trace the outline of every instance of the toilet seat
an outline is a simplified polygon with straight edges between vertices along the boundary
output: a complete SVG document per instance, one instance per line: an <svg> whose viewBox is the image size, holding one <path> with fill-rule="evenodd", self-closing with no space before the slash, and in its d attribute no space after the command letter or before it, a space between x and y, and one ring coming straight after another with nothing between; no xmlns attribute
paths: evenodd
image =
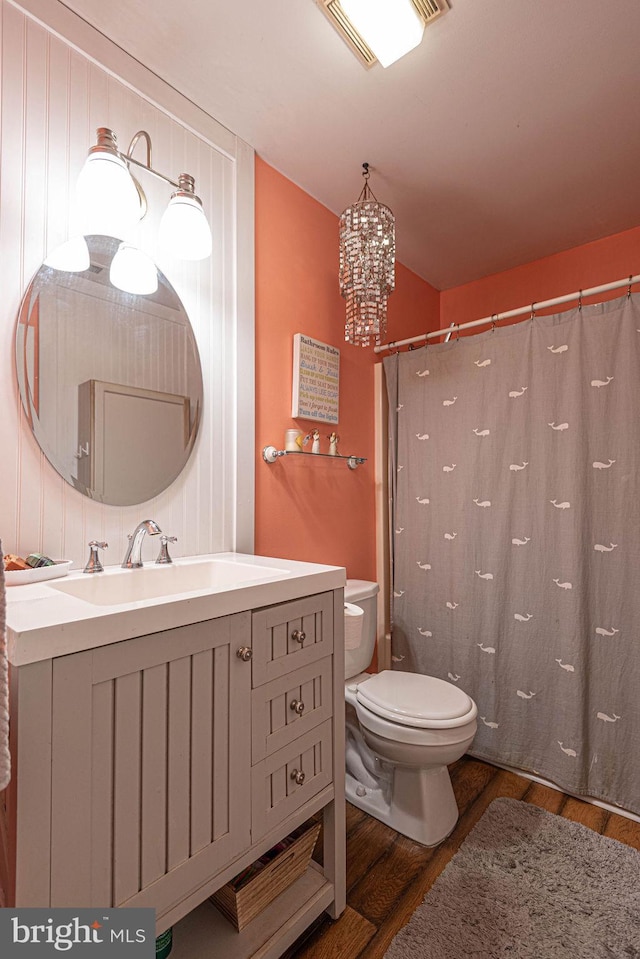
<svg viewBox="0 0 640 959"><path fill-rule="evenodd" d="M468 695L452 684L438 678L419 674L385 670L368 678L357 685L356 696L358 703L371 713L394 724L421 729L448 729L463 726L476 718L478 708Z"/></svg>

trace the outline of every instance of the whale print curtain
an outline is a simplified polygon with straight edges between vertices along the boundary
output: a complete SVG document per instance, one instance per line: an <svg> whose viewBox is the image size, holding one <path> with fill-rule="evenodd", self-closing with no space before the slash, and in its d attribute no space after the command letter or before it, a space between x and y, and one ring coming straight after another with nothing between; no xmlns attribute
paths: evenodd
<svg viewBox="0 0 640 959"><path fill-rule="evenodd" d="M464 689L479 705L478 732L470 752L477 757L531 771L579 795L589 795L640 814L640 299L635 295L553 316L533 317L518 324L388 357L384 361L389 401L393 595L392 666L439 677Z"/></svg>

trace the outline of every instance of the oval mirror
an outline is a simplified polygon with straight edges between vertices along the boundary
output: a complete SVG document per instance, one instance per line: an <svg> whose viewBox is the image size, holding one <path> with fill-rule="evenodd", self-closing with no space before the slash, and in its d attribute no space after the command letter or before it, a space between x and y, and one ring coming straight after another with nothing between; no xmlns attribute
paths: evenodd
<svg viewBox="0 0 640 959"><path fill-rule="evenodd" d="M121 506L140 504L164 491L182 471L194 446L202 411L203 383L197 344L185 309L169 281L158 270L156 291L143 295L125 292L110 281L111 266L121 241L105 236L85 237L88 254L65 269L59 267L69 255L68 245L51 255L36 273L25 294L18 317L15 344L15 357L20 394L27 419L40 448L60 475L82 494L103 503Z"/></svg>

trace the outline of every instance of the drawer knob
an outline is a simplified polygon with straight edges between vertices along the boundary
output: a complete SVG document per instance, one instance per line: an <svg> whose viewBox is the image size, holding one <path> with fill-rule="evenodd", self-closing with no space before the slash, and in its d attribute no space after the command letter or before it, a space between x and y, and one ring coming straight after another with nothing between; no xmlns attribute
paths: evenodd
<svg viewBox="0 0 640 959"><path fill-rule="evenodd" d="M298 643L302 646L306 638L306 633L301 630L294 630L292 634L292 639Z"/></svg>
<svg viewBox="0 0 640 959"><path fill-rule="evenodd" d="M252 648L244 646L238 649L236 654L238 658L245 662L249 662L252 658Z"/></svg>
<svg viewBox="0 0 640 959"><path fill-rule="evenodd" d="M290 704L290 709L300 716L304 712L305 706L303 701L293 700Z"/></svg>
<svg viewBox="0 0 640 959"><path fill-rule="evenodd" d="M305 773L301 770L294 769L291 773L290 778L298 785L302 785L305 780Z"/></svg>

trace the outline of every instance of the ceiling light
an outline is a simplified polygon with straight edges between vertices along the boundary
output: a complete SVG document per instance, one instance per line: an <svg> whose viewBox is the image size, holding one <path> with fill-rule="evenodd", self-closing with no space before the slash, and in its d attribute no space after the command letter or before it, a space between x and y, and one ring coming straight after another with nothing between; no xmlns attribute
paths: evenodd
<svg viewBox="0 0 640 959"><path fill-rule="evenodd" d="M131 174L129 167L133 164L176 188L171 197L160 228L165 249L179 259L194 260L206 258L211 252L211 232L199 198L195 194L194 178L187 174L181 174L176 182L151 167L151 138L146 131L139 131L132 139L127 153L119 153L115 133L107 128L98 128L97 133L97 144L91 149L78 179L76 194L77 213L82 231L86 235L105 235L123 239L146 213L147 207L144 191ZM131 155L141 137L146 141L146 162L141 162ZM164 224L169 212L168 226Z"/></svg>
<svg viewBox="0 0 640 959"><path fill-rule="evenodd" d="M420 43L424 29L449 9L449 0L314 0L362 64L368 69L378 61L386 67Z"/></svg>
<svg viewBox="0 0 640 959"><path fill-rule="evenodd" d="M392 210L377 201L368 184L369 164L363 163L365 183L358 200L344 211L340 218L339 238L340 246L340 291L346 302L345 341L356 345L368 346L372 339L377 346L386 332L387 297L395 288L395 222Z"/></svg>
<svg viewBox="0 0 640 959"><path fill-rule="evenodd" d="M418 14L412 0L340 0L342 8L351 22L356 28L383 67L387 67L420 44L424 31L425 24Z"/></svg>

